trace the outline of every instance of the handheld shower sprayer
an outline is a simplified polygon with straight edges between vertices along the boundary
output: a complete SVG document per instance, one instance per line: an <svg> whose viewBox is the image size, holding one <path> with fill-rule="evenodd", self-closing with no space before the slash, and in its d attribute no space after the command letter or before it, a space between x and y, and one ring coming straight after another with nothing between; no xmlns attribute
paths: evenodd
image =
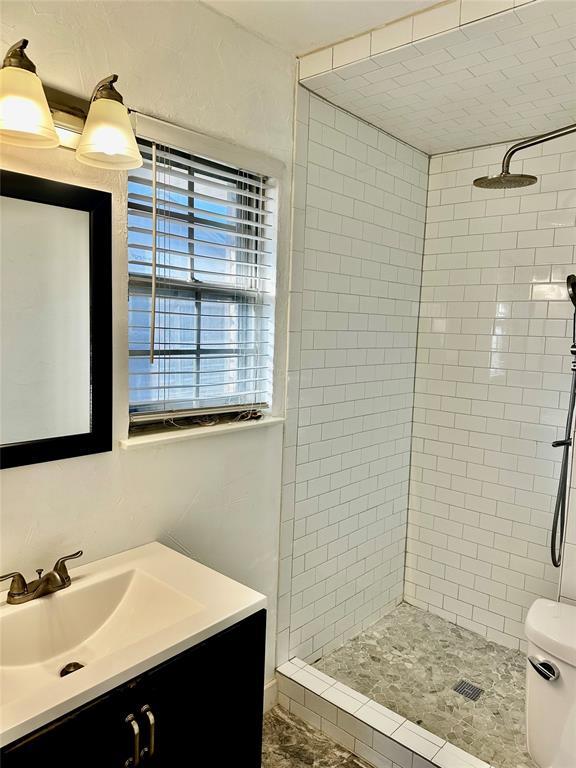
<svg viewBox="0 0 576 768"><path fill-rule="evenodd" d="M550 550L552 563L556 568L561 565L567 510L570 449L573 443L572 435L574 412L576 401L576 275L572 274L567 277L566 283L568 295L574 307L574 312L572 324L572 344L570 349L572 356L572 378L566 425L564 438L553 442L552 447L561 447L563 451L557 496L556 498L552 525Z"/></svg>
<svg viewBox="0 0 576 768"><path fill-rule="evenodd" d="M576 313L576 275L572 274L567 277L567 289L569 297L571 301L575 308Z"/></svg>

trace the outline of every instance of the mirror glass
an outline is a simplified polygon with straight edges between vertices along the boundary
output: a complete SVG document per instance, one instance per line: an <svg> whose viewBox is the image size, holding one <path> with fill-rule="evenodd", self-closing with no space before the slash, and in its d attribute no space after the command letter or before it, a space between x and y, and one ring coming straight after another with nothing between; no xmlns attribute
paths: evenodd
<svg viewBox="0 0 576 768"><path fill-rule="evenodd" d="M0 169L0 469L111 451L112 429L112 272L111 227L112 195L108 192Z"/></svg>
<svg viewBox="0 0 576 768"><path fill-rule="evenodd" d="M1 196L0 204L0 443L7 444L85 433L90 431L90 249L88 212Z"/></svg>

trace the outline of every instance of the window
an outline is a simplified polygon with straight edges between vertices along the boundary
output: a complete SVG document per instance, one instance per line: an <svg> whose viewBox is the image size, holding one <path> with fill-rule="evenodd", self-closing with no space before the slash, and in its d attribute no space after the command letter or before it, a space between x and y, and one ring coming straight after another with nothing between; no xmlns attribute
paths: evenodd
<svg viewBox="0 0 576 768"><path fill-rule="evenodd" d="M130 420L132 425L232 412L259 411L271 404L274 294L274 200L269 180L261 175L225 165L165 146L140 140L144 166L130 173L128 184L129 321L129 368Z"/></svg>

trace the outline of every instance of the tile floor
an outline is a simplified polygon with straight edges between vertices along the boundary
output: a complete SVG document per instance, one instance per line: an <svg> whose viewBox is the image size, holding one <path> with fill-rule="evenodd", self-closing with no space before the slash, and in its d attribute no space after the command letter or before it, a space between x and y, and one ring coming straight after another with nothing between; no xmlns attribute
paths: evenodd
<svg viewBox="0 0 576 768"><path fill-rule="evenodd" d="M524 703L525 699L525 658L523 654L488 641L481 636L450 623L432 614L402 603L390 614L331 654L316 662L315 667L462 749L498 768L535 768L525 749ZM462 678L482 688L484 692L476 702L467 699L451 689Z"/></svg>
<svg viewBox="0 0 576 768"><path fill-rule="evenodd" d="M262 768L369 768L368 765L345 749L337 745L321 733L279 707L277 707L265 715L264 724L262 761Z"/></svg>

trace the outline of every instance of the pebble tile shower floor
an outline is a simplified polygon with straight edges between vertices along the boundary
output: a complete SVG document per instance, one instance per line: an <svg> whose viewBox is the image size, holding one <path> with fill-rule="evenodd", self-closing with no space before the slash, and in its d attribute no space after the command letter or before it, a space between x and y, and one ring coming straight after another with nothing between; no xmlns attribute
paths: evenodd
<svg viewBox="0 0 576 768"><path fill-rule="evenodd" d="M525 750L525 654L508 649L432 614L407 604L401 604L392 612L340 648L318 661L315 667L497 768L536 768ZM463 679L484 690L476 702L454 692L453 687Z"/></svg>

